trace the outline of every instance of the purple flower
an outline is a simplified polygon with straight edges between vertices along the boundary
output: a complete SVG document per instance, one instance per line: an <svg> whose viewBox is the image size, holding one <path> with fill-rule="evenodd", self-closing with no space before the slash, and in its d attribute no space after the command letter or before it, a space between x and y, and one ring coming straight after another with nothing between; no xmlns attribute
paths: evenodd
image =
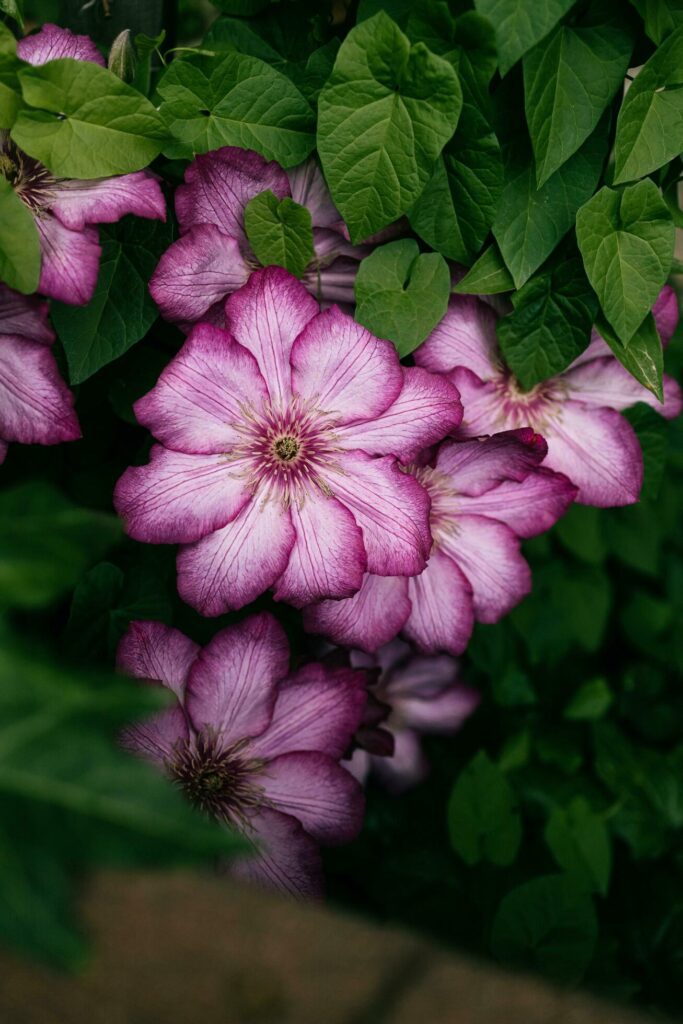
<svg viewBox="0 0 683 1024"><path fill-rule="evenodd" d="M48 322L47 304L34 297L22 296L0 283L0 463L5 459L8 441L28 444L55 444L81 437L78 420L73 409L73 396L60 376L51 348L55 336Z"/></svg>
<svg viewBox="0 0 683 1024"><path fill-rule="evenodd" d="M199 809L239 831L258 847L258 852L233 865L238 874L297 895L319 895L323 884L318 845L348 842L360 831L364 803L358 783L339 763L362 719L366 699L365 674L348 669L331 669L312 663L288 675L289 650L285 633L273 617L263 612L218 632L206 647L200 648L179 631L155 622L133 622L119 645L117 665L132 676L160 682L176 695L177 705L126 729L121 740L129 749L159 765Z"/></svg>
<svg viewBox="0 0 683 1024"><path fill-rule="evenodd" d="M368 749L359 748L354 751L349 768L360 782L364 782L371 772L393 793L400 793L418 784L428 774L428 765L422 749L420 737L422 733L449 735L458 731L464 721L477 707L480 697L477 692L459 681L459 663L447 655L428 657L416 656L407 644L395 639L372 657L357 651L350 652L353 667L379 668L378 681L369 691L376 700L389 707L389 715L380 725L394 737L393 755L374 754L374 743L368 743Z"/></svg>
<svg viewBox="0 0 683 1024"><path fill-rule="evenodd" d="M459 433L468 437L529 424L548 441L547 467L564 473L579 489L577 502L602 507L626 505L637 501L642 483L643 469L642 452L633 428L619 412L638 402L646 402L667 417L677 416L682 408L681 390L672 378L664 376L664 405L627 372L595 331L589 348L565 371L525 392L503 364L496 338L496 315L491 306L473 296L452 296L445 318L415 353L415 362L433 371L446 373L461 393L465 415ZM663 290L653 311L663 342L668 341L678 320L675 296L669 287Z"/></svg>
<svg viewBox="0 0 683 1024"><path fill-rule="evenodd" d="M343 222L331 199L319 168L313 159L286 173L276 162L268 162L256 152L233 147L225 147L196 158L185 171L185 183L177 188L175 202L181 236L163 255L150 283L150 290L164 317L170 321L190 324L206 318L222 327L223 302L227 296L246 283L251 271L259 265L250 247L244 228L244 210L249 201L268 189L279 198L289 197L310 211L313 227L315 257L303 279L305 286L322 304L354 302L354 282L358 264L367 250L352 245L345 236Z"/></svg>
<svg viewBox="0 0 683 1024"><path fill-rule="evenodd" d="M100 179L82 180L59 178L16 146L7 132L0 131L0 170L33 215L41 245L41 271L38 289L44 295L75 305L87 303L92 296L97 282L101 250L95 224L116 222L127 213L164 221L166 216L165 202L157 180L147 171ZM75 35L54 25L46 25L41 31L20 41L16 50L22 59L37 65L56 59L66 57L103 64L102 58L89 37Z"/></svg>
<svg viewBox="0 0 683 1024"><path fill-rule="evenodd" d="M400 633L425 653L461 653L469 642L474 622L495 623L531 591L531 571L520 551L519 538L535 536L553 526L578 493L567 477L538 466L548 450L544 440L528 428L468 441L446 441L439 447L436 458L423 465L408 467L431 497L430 527L434 543L424 572L412 577L366 575L359 593L344 601L323 601L304 610L304 627L309 631L323 634L336 643L373 652Z"/></svg>
<svg viewBox="0 0 683 1024"><path fill-rule="evenodd" d="M335 307L319 314L317 303L299 281L280 267L254 271L247 285L231 296L226 305L229 332L204 323L197 326L150 393L135 403L136 418L162 443L153 448L149 465L128 469L117 485L114 501L131 537L151 543L180 543L178 588L183 599L209 617L242 607L273 586L276 598L300 607L320 599L348 597L359 589L366 571L382 575L421 573L430 550L429 497L419 482L399 467L397 457L407 461L454 429L462 416L457 392L444 378L417 368L403 369L391 343L378 339Z"/></svg>

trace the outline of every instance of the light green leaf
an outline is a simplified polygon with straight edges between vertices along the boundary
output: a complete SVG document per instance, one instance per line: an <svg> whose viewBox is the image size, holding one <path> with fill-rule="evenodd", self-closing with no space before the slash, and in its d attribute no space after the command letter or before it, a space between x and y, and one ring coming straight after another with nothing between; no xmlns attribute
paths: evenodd
<svg viewBox="0 0 683 1024"><path fill-rule="evenodd" d="M649 313L625 346L602 316L596 326L618 360L639 382L663 402L663 353L661 341L655 325L654 317Z"/></svg>
<svg viewBox="0 0 683 1024"><path fill-rule="evenodd" d="M12 55L0 52L0 129L6 130L11 128L15 121L19 111L23 105L18 75L18 70L23 66L19 60Z"/></svg>
<svg viewBox="0 0 683 1024"><path fill-rule="evenodd" d="M629 0L644 19L646 33L657 45L661 45L665 38L683 23L683 0Z"/></svg>
<svg viewBox="0 0 683 1024"><path fill-rule="evenodd" d="M487 247L479 258L468 272L455 286L453 291L459 294L495 294L514 290L514 282L503 260L497 245L495 243Z"/></svg>
<svg viewBox="0 0 683 1024"><path fill-rule="evenodd" d="M505 75L517 61L521 57L552 30L559 20L572 7L574 0L475 0L476 10L490 21L495 28L501 75Z"/></svg>
<svg viewBox="0 0 683 1024"><path fill-rule="evenodd" d="M332 75L319 96L318 147L325 175L335 202L347 224L354 244L386 226L412 207L428 181L441 150L455 130L463 100L456 73L447 61L431 53L421 42L413 45L388 16L382 12L356 26L341 44Z"/></svg>
<svg viewBox="0 0 683 1024"><path fill-rule="evenodd" d="M25 103L38 109L21 109L10 135L18 146L60 176L86 179L133 172L146 166L160 153L165 134L158 112L145 97L107 70L91 62L64 58L39 66L26 66L18 73Z"/></svg>
<svg viewBox="0 0 683 1024"><path fill-rule="evenodd" d="M669 210L652 180L646 179L620 191L604 187L578 211L576 224L577 238L588 277L599 299L603 313L623 344L629 342L654 304L669 274L673 254L675 230Z"/></svg>
<svg viewBox="0 0 683 1024"><path fill-rule="evenodd" d="M446 262L438 253L420 254L418 243L411 239L404 239L379 247L361 262L355 281L356 320L378 336L390 339L395 345L400 357L408 355L422 342L446 313L450 291L450 274Z"/></svg>
<svg viewBox="0 0 683 1024"><path fill-rule="evenodd" d="M602 717L612 704L613 696L605 679L600 676L583 684L572 697L566 706L564 712L564 718L578 721L595 720Z"/></svg>
<svg viewBox="0 0 683 1024"><path fill-rule="evenodd" d="M308 103L293 83L284 75L258 58L235 52L230 52L217 58L194 58L174 61L158 84L158 91L162 99L160 112L174 141L164 149L167 156L187 157L227 145L253 149L269 160L277 160L285 169L298 164L308 156L314 145L314 115Z"/></svg>
<svg viewBox="0 0 683 1024"><path fill-rule="evenodd" d="M640 71L628 90L618 116L615 144L614 184L618 184L645 176L680 154L683 149L683 24L660 45Z"/></svg>
<svg viewBox="0 0 683 1024"><path fill-rule="evenodd" d="M302 277L314 257L312 219L308 209L301 206L288 197L280 200L269 190L261 193L247 203L244 213L244 224L246 233L255 255L263 266L276 265L284 267L297 277Z"/></svg>
<svg viewBox="0 0 683 1024"><path fill-rule="evenodd" d="M506 778L498 766L493 763L484 751L480 751L461 773L452 790L448 808L448 826L452 846L469 866L484 860L500 866L510 865L515 859L522 836L521 820L517 810L514 794Z"/></svg>
<svg viewBox="0 0 683 1024"><path fill-rule="evenodd" d="M41 261L39 237L31 212L15 193L10 183L1 172L0 167L0 280L23 294L33 293L38 287Z"/></svg>
<svg viewBox="0 0 683 1024"><path fill-rule="evenodd" d="M24 27L24 0L0 0L0 12L4 13L15 20L22 31Z"/></svg>

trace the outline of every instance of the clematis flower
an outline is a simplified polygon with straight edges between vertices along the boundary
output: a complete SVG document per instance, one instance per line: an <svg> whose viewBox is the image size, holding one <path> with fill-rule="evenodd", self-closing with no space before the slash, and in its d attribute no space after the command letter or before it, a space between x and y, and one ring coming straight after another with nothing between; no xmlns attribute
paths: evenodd
<svg viewBox="0 0 683 1024"><path fill-rule="evenodd" d="M366 698L365 674L348 669L331 669L312 663L288 675L289 650L285 633L273 617L263 612L219 632L202 650L181 632L156 622L133 622L118 646L117 666L132 676L161 683L175 694L177 705L127 728L121 738L124 746L161 767L201 811L239 831L257 846L257 852L233 865L241 876L303 896L319 895L323 884L318 845L347 842L356 836L362 824L363 800L359 784L339 762L362 718Z"/></svg>
<svg viewBox="0 0 683 1024"><path fill-rule="evenodd" d="M323 634L333 642L373 652L400 633L425 653L462 653L469 641L475 620L494 624L531 591L531 571L520 551L520 537L529 538L547 530L564 514L578 492L566 477L539 466L547 451L545 440L528 427L470 441L446 441L439 447L436 458L424 464L409 466L409 471L430 494L433 545L426 568L414 577L366 575L359 593L344 601L322 601L304 610L304 627L311 632Z"/></svg>
<svg viewBox="0 0 683 1024"><path fill-rule="evenodd" d="M98 276L101 251L96 224L116 222L126 214L135 214L142 217L165 220L166 213L164 197L154 176L146 171L101 179L81 180L60 178L16 146L7 132L0 131L0 171L31 212L39 235L41 251L41 271L38 289L43 295L76 305L87 303L93 295ZM68 57L103 64L102 58L89 37L76 35L55 25L46 25L37 33L17 42L17 54L24 60L36 66L58 58Z"/></svg>
<svg viewBox="0 0 683 1024"><path fill-rule="evenodd" d="M244 213L247 202L268 189L279 199L289 197L309 210L312 220L315 256L302 280L308 290L323 304L354 302L354 282L358 263L368 250L350 244L344 233L344 224L332 201L319 168L313 158L286 173L276 162L268 162L256 152L233 147L225 147L196 158L185 171L185 183L176 190L175 206L181 235L163 255L150 283L150 291L165 318L171 321L188 324L207 319L222 327L223 302L227 296L246 283L251 271L260 266L251 249L244 227Z"/></svg>
<svg viewBox="0 0 683 1024"><path fill-rule="evenodd" d="M136 417L159 441L147 466L128 468L115 489L115 504L132 538L152 543L180 543L177 584L182 598L205 615L213 616L242 607L273 586L276 598L300 607L320 599L348 597L360 588L365 570L381 575L413 575L423 570L431 546L428 494L416 478L401 471L397 458L408 460L455 428L462 417L457 391L443 378L417 368L403 369L392 344L378 339L335 307L320 314L315 300L298 280L279 267L253 272L248 284L230 297L226 306L229 332L206 324L197 325L150 393L135 403Z"/></svg>
<svg viewBox="0 0 683 1024"><path fill-rule="evenodd" d="M371 773L391 792L398 794L420 783L428 775L428 764L422 750L421 734L451 735L458 731L466 719L479 706L480 694L460 681L458 662L447 655L432 657L416 656L408 645L398 639L380 649L374 657L354 650L349 657L353 666L379 671L377 681L369 690L377 702L388 706L388 716L382 723L382 729L393 737L393 753L376 753L372 737L364 748L363 725L356 736L362 745L353 752L349 769L362 784Z"/></svg>
<svg viewBox="0 0 683 1024"><path fill-rule="evenodd" d="M28 444L53 444L76 439L81 436L78 420L73 409L73 396L60 376L51 348L55 336L49 324L47 303L15 292L0 283L0 463L5 459L8 441Z"/></svg>
<svg viewBox="0 0 683 1024"><path fill-rule="evenodd" d="M417 364L433 371L445 373L461 392L465 413L459 433L468 437L529 424L548 441L547 467L565 473L579 489L577 502L602 507L626 505L637 501L642 484L643 468L642 453L634 430L620 412L638 402L646 402L667 418L680 414L682 403L680 387L669 376L664 379L664 405L625 370L596 332L587 350L562 373L525 392L504 365L495 336L496 315L490 305L473 296L454 296L445 317L414 355ZM653 311L663 342L669 340L677 321L675 298L671 288L664 288Z"/></svg>

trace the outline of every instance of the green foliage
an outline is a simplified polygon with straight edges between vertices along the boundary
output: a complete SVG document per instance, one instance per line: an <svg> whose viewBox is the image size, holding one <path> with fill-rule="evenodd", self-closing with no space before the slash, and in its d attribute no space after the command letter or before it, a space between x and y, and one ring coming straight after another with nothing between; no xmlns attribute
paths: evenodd
<svg viewBox="0 0 683 1024"><path fill-rule="evenodd" d="M494 294L514 290L514 283L497 246L493 244L486 249L464 277L457 283L453 290L459 294Z"/></svg>
<svg viewBox="0 0 683 1024"><path fill-rule="evenodd" d="M9 181L0 174L0 279L13 288L23 293L30 293L36 290L40 273L40 250L39 237L32 215L16 194Z"/></svg>
<svg viewBox="0 0 683 1024"><path fill-rule="evenodd" d="M551 31L560 18L568 12L572 5L572 0L474 0L477 11L487 18L495 28L501 74L505 75L522 56Z"/></svg>
<svg viewBox="0 0 683 1024"><path fill-rule="evenodd" d="M463 770L453 788L448 807L448 821L451 844L466 863L473 866L483 860L498 865L505 866L513 862L517 854L522 836L522 829L513 791L501 769L489 759L485 752L481 751Z"/></svg>
<svg viewBox="0 0 683 1024"><path fill-rule="evenodd" d="M546 824L544 837L558 865L580 885L591 891L595 890L603 895L607 892L611 867L611 852L609 835L603 818L592 811L585 798L576 798L565 808L559 806L555 807Z"/></svg>
<svg viewBox="0 0 683 1024"><path fill-rule="evenodd" d="M312 221L309 210L301 206L288 197L280 200L269 190L254 197L245 207L244 216L245 231L255 255L263 266L274 265L282 266L298 277L302 277L314 257Z"/></svg>
<svg viewBox="0 0 683 1024"><path fill-rule="evenodd" d="M599 318L597 325L602 336L616 357L627 370L663 403L663 354L661 341L652 315L649 312L627 344L623 344L603 317Z"/></svg>

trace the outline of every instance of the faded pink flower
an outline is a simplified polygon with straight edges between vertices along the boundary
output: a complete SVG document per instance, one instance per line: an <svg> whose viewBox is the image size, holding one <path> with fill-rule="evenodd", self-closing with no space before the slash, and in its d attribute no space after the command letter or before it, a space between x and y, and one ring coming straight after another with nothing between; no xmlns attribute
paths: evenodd
<svg viewBox="0 0 683 1024"><path fill-rule="evenodd" d="M87 303L93 295L98 276L101 251L95 224L116 222L126 214L135 214L142 217L165 220L166 212L164 197L154 176L146 171L106 178L87 180L58 178L43 165L20 150L5 131L0 131L0 171L32 213L39 234L42 258L38 290L44 295L75 305ZM48 24L36 34L19 41L16 51L21 58L34 65L65 57L104 64L94 44L88 37L74 35L67 30Z"/></svg>
<svg viewBox="0 0 683 1024"><path fill-rule="evenodd" d="M400 633L425 653L461 653L468 643L475 621L495 623L531 591L530 568L520 552L520 540L548 530L567 509L576 496L576 489L565 476L539 466L547 451L545 440L528 427L468 441L444 441L433 460L408 469L430 494L433 545L426 568L415 577L366 575L359 593L344 601L323 601L304 609L304 627L309 631L323 634L336 643L373 652Z"/></svg>
<svg viewBox="0 0 683 1024"><path fill-rule="evenodd" d="M318 599L348 597L360 588L365 570L381 575L413 575L423 570L431 546L428 494L415 478L401 471L397 458L408 460L455 428L462 417L457 391L443 378L417 368L403 368L391 343L379 339L334 307L322 313L302 284L280 267L255 271L246 285L230 297L226 306L229 331L204 324L195 327L183 347L163 372L155 388L135 404L136 417L162 443L152 448L150 464L128 469L115 488L115 504L131 537L151 543L180 543L178 587L182 598L207 616L242 607L273 586L276 598L300 607Z"/></svg>
<svg viewBox="0 0 683 1024"><path fill-rule="evenodd" d="M545 436L549 449L545 465L566 474L579 489L577 502L602 507L626 505L637 501L642 483L643 469L642 452L633 428L619 412L638 402L645 402L667 417L677 416L682 408L681 390L673 379L665 376L663 405L624 369L595 331L590 346L562 373L525 392L504 365L496 340L496 315L491 306L475 297L453 295L444 318L414 355L416 363L432 371L446 373L462 394L464 417L459 433L466 437L528 425ZM653 310L663 342L668 341L678 320L675 295L669 287L663 290Z"/></svg>
<svg viewBox="0 0 683 1024"><path fill-rule="evenodd" d="M28 444L53 444L76 439L81 436L78 420L73 408L73 396L60 376L51 348L55 336L49 324L47 303L36 298L20 295L0 283L0 463L5 459L8 441Z"/></svg>
<svg viewBox="0 0 683 1024"><path fill-rule="evenodd" d="M363 725L356 736L362 745L353 752L349 768L360 782L365 782L371 772L391 792L398 794L420 783L428 775L428 764L422 750L421 734L451 735L457 732L479 703L480 695L459 680L459 662L446 655L427 657L415 655L408 645L398 639L380 649L373 658L356 650L351 652L351 663L354 667L379 670L378 680L370 689L371 696L389 708L388 716L381 724L381 729L391 734L394 740L393 754L376 754L371 729L367 748L363 747Z"/></svg>
<svg viewBox="0 0 683 1024"><path fill-rule="evenodd" d="M361 721L366 700L365 674L348 669L331 669L312 663L288 675L289 650L285 633L273 617L263 612L221 631L202 649L179 631L155 622L133 622L118 646L118 667L135 677L160 682L177 696L177 705L126 729L121 740L126 747L162 767L201 811L239 831L257 846L257 852L233 864L233 870L241 876L305 897L322 893L322 874L318 845L342 843L353 839L362 827L363 797L357 782L339 763Z"/></svg>
<svg viewBox="0 0 683 1024"><path fill-rule="evenodd" d="M280 199L289 197L310 211L313 227L315 257L302 280L305 286L322 303L354 303L354 277L365 250L351 244L344 234L344 224L332 201L319 168L314 159L286 172L275 162L268 162L256 152L233 147L224 148L197 157L185 171L185 183L177 188L175 202L181 236L163 255L150 283L150 291L165 318L171 321L188 324L207 319L221 327L224 299L245 283L258 262L251 249L244 227L244 210L249 201L268 189Z"/></svg>

